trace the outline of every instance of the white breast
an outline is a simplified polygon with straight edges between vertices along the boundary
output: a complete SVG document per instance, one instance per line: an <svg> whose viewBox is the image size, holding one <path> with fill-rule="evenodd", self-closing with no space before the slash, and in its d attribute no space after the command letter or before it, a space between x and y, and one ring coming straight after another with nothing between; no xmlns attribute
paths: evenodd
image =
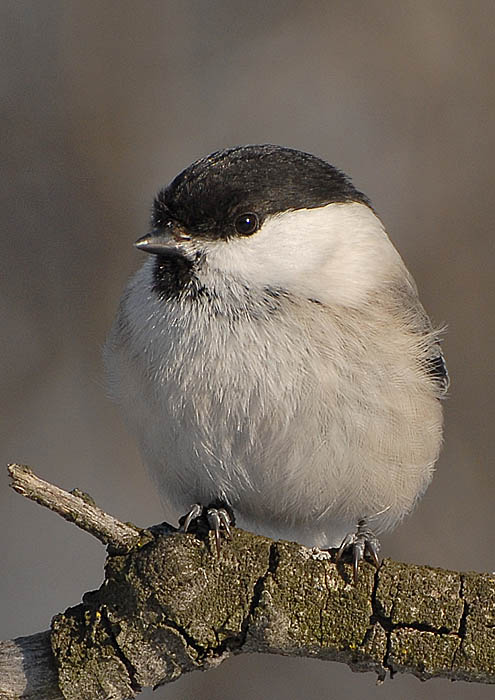
<svg viewBox="0 0 495 700"><path fill-rule="evenodd" d="M411 508L429 483L441 440L441 411L430 381L417 362L423 340L409 330L387 299L388 285L404 272L403 264L374 214L364 205L351 204L288 213L267 221L260 232L251 238L205 244L208 259L200 274L202 283L214 292L209 300L193 303L189 300L162 301L151 291L153 260L149 260L131 281L106 349L106 360L113 392L123 406L130 425L137 432L144 455L166 505L177 517L195 502L206 504L220 497L231 504L242 526L262 533L294 539L310 545L335 546L360 518L380 513L374 524L377 531L394 525ZM278 297L266 293L265 287L289 292Z"/></svg>

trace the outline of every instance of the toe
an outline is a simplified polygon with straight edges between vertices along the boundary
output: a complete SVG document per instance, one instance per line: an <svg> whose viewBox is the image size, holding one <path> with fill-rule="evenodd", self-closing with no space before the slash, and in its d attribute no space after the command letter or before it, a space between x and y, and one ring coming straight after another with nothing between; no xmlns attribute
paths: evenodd
<svg viewBox="0 0 495 700"><path fill-rule="evenodd" d="M192 521L198 519L202 513L203 509L201 505L196 503L191 506L191 508L187 514L183 526L183 531L187 533Z"/></svg>
<svg viewBox="0 0 495 700"><path fill-rule="evenodd" d="M338 563L345 551L353 545L356 540L356 535L353 533L348 533L344 538L337 552L336 559L334 560Z"/></svg>
<svg viewBox="0 0 495 700"><path fill-rule="evenodd" d="M352 546L353 572L353 579L355 584L357 583L359 576L359 566L364 557L365 546L365 542L361 539L357 539Z"/></svg>
<svg viewBox="0 0 495 700"><path fill-rule="evenodd" d="M379 555L380 545L378 539L374 537L366 541L366 551L371 557L376 568L380 568L380 562Z"/></svg>
<svg viewBox="0 0 495 700"><path fill-rule="evenodd" d="M221 541L220 538L221 520L217 509L213 508L207 509L207 520L210 527L214 531L215 540L217 555L220 556Z"/></svg>
<svg viewBox="0 0 495 700"><path fill-rule="evenodd" d="M356 532L347 534L344 538L337 552L335 560L338 564L346 550L352 552L353 579L355 583L358 581L360 564L364 559L367 554L378 569L380 565L379 555L380 545L379 541L372 531L366 525L366 520L360 520Z"/></svg>
<svg viewBox="0 0 495 700"><path fill-rule="evenodd" d="M218 515L220 519L222 527L228 539L232 539L232 534L230 526L233 525L229 514L227 510L223 508L218 510Z"/></svg>

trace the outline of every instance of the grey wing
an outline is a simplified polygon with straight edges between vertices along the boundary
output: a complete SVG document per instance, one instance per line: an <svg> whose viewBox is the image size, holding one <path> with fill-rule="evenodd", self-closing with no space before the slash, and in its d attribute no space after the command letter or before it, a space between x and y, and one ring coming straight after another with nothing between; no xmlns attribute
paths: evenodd
<svg viewBox="0 0 495 700"><path fill-rule="evenodd" d="M406 314L408 325L425 339L424 354L422 360L422 365L437 387L439 398L444 398L450 385L450 380L444 356L440 344L440 336L444 329L435 331L430 319L420 301L416 285L412 277L408 274L399 292L398 297L402 303L403 310Z"/></svg>
<svg viewBox="0 0 495 700"><path fill-rule="evenodd" d="M450 384L450 380L444 356L440 347L439 340L433 344L429 353L425 359L425 366L426 370L429 375L437 385L440 391L439 398L444 398L448 390Z"/></svg>

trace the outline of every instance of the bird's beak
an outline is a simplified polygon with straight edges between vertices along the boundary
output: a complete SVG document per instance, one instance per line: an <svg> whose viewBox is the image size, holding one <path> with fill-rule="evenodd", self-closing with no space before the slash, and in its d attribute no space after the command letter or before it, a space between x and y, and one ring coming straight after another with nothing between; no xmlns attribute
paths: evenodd
<svg viewBox="0 0 495 700"><path fill-rule="evenodd" d="M185 241L190 240L191 236L183 229L176 225L168 225L163 232L147 234L141 237L135 242L135 246L140 250L149 253L157 255L170 253L177 248L180 243Z"/></svg>

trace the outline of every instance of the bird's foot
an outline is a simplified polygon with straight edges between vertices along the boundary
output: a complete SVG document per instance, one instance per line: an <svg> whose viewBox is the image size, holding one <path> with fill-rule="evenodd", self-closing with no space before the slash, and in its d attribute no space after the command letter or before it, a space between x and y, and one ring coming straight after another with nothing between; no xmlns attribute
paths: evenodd
<svg viewBox="0 0 495 700"><path fill-rule="evenodd" d="M380 548L380 544L378 539L374 533L370 530L365 519L361 519L358 523L356 532L347 534L344 538L337 552L336 559L337 564L345 552L349 550L352 554L353 572L353 578L355 584L358 579L360 562L364 560L366 554L368 554L376 567L380 566L379 554Z"/></svg>
<svg viewBox="0 0 495 700"><path fill-rule="evenodd" d="M220 556L221 544L221 536L232 539L231 527L234 523L233 516L225 506L221 507L217 504L205 507L197 503L192 505L188 513L184 516L183 523L181 523L181 528L184 533L188 531L193 522L200 525L206 526L207 531L212 530L214 533L217 555Z"/></svg>

